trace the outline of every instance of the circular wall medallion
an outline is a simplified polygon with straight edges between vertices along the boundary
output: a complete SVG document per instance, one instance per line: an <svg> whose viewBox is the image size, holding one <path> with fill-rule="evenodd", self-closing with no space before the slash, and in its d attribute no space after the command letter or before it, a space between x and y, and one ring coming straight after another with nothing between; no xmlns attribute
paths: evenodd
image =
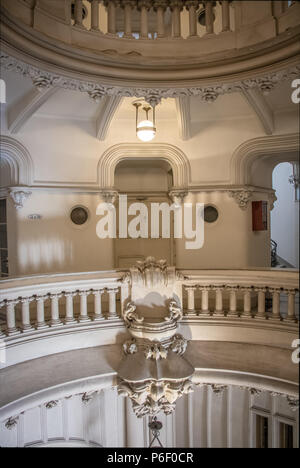
<svg viewBox="0 0 300 468"><path fill-rule="evenodd" d="M214 206L208 205L204 207L204 221L208 223L213 223L217 220L219 215L218 211Z"/></svg>
<svg viewBox="0 0 300 468"><path fill-rule="evenodd" d="M78 206L72 209L70 217L71 217L71 220L75 225L80 226L84 224L85 224L88 219L88 210L85 208L81 206Z"/></svg>

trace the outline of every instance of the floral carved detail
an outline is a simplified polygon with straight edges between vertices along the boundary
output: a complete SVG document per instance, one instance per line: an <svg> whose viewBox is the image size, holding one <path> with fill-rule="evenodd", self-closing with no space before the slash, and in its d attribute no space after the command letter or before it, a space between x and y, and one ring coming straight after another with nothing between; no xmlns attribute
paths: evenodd
<svg viewBox="0 0 300 468"><path fill-rule="evenodd" d="M168 317L165 317L164 321L177 321L181 320L183 316L183 312L181 307L179 306L175 300L171 300L168 307L169 311L169 313Z"/></svg>
<svg viewBox="0 0 300 468"><path fill-rule="evenodd" d="M297 411L299 408L299 398L297 398L287 395L286 397L290 408L293 411Z"/></svg>
<svg viewBox="0 0 300 468"><path fill-rule="evenodd" d="M227 387L226 385L214 384L211 385L212 390L215 394L219 394L223 393L223 392Z"/></svg>
<svg viewBox="0 0 300 468"><path fill-rule="evenodd" d="M86 392L82 394L82 398L81 398L83 403L88 404L94 397L98 392L96 391L92 391L90 392Z"/></svg>
<svg viewBox="0 0 300 468"><path fill-rule="evenodd" d="M45 404L45 406L47 409L51 409L57 406L59 402L57 400L53 400L48 402Z"/></svg>
<svg viewBox="0 0 300 468"><path fill-rule="evenodd" d="M233 191L229 191L229 196L233 198L242 210L245 210L247 207L249 202L253 195L251 191L245 190L235 190Z"/></svg>
<svg viewBox="0 0 300 468"><path fill-rule="evenodd" d="M23 190L12 190L8 192L10 196L13 201L14 205L16 209L19 209L23 208L25 201L31 196L32 192Z"/></svg>
<svg viewBox="0 0 300 468"><path fill-rule="evenodd" d="M151 345L147 346L144 353L146 359L153 359L157 361L157 360L162 359L166 359L168 353L167 349L163 347L160 343L156 342L152 342Z"/></svg>
<svg viewBox="0 0 300 468"><path fill-rule="evenodd" d="M135 281L140 283L147 287L151 288L159 284L163 285L167 285L168 281L168 271L167 264L166 260L161 260L155 261L157 260L153 257L148 256L145 261L137 261L137 271L135 277Z"/></svg>
<svg viewBox="0 0 300 468"><path fill-rule="evenodd" d="M179 190L173 190L169 192L169 196L176 207L179 207L183 205L184 199L187 195L188 192L187 191Z"/></svg>
<svg viewBox="0 0 300 468"><path fill-rule="evenodd" d="M19 416L15 416L17 417L11 417L6 421L5 426L8 430L12 430L15 426L17 426L19 418Z"/></svg>
<svg viewBox="0 0 300 468"><path fill-rule="evenodd" d="M124 343L123 344L123 350L125 355L131 354L135 354L138 351L136 341L135 339L130 339L132 340L129 340Z"/></svg>
<svg viewBox="0 0 300 468"><path fill-rule="evenodd" d="M182 355L185 353L187 346L187 341L182 335L178 334L176 334L173 338L172 342L169 348L172 351L177 354Z"/></svg>
<svg viewBox="0 0 300 468"><path fill-rule="evenodd" d="M151 381L131 383L122 381L118 386L118 393L123 396L127 396L133 401L133 409L137 417L142 417L146 415L150 415L153 416L162 411L166 414L174 412L176 400L184 394L192 392L192 383L188 378L187 380L174 382L166 381Z"/></svg>
<svg viewBox="0 0 300 468"><path fill-rule="evenodd" d="M141 323L145 320L144 319L143 317L139 317L137 312L136 311L136 306L133 302L129 302L125 308L123 312L123 318L127 326L129 327L132 322L136 322Z"/></svg>

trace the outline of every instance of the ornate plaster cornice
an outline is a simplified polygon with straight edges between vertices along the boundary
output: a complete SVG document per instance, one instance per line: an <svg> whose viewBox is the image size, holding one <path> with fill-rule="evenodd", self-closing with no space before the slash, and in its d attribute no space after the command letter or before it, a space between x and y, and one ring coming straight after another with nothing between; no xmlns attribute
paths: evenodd
<svg viewBox="0 0 300 468"><path fill-rule="evenodd" d="M300 71L300 65L295 65L289 68L255 77L229 83L218 83L207 86L175 87L137 87L133 85L132 87L125 87L102 84L95 82L72 78L62 74L50 72L24 62L9 55L2 51L0 57L0 62L3 69L16 72L30 78L38 90L45 90L53 86L87 93L90 97L97 102L105 96L126 97L144 97L151 105L156 105L164 98L172 98L194 96L200 97L205 102L214 102L218 96L229 93L238 92L254 88L259 88L265 95L269 92L279 83L285 80L298 76Z"/></svg>

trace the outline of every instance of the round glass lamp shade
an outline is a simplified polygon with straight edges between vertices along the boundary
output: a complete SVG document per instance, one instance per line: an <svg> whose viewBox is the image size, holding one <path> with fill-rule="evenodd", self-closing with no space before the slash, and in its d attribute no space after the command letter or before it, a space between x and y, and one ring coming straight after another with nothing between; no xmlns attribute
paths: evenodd
<svg viewBox="0 0 300 468"><path fill-rule="evenodd" d="M154 123L149 120L145 120L140 122L137 126L137 136L140 140L144 142L148 142L152 140L155 136L156 132L156 129L153 124Z"/></svg>

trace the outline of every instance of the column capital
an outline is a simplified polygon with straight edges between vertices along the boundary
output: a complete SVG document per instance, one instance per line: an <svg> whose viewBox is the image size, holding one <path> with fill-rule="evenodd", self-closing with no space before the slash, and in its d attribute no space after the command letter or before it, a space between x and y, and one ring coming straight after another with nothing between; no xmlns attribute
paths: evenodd
<svg viewBox="0 0 300 468"><path fill-rule="evenodd" d="M185 2L185 7L188 11L191 7L194 7L196 10L201 2L200 0L188 0L186 1Z"/></svg>
<svg viewBox="0 0 300 468"><path fill-rule="evenodd" d="M20 299L13 299L9 300L6 300L5 302L6 306L10 306L9 305L13 306L17 305L20 301Z"/></svg>
<svg viewBox="0 0 300 468"><path fill-rule="evenodd" d="M137 9L139 10L143 8L147 8L145 9L150 10L152 7L152 1L150 0L137 0Z"/></svg>
<svg viewBox="0 0 300 468"><path fill-rule="evenodd" d="M136 7L137 5L137 0L123 0L120 5L120 7L124 9L125 6L129 5L132 9Z"/></svg>
<svg viewBox="0 0 300 468"><path fill-rule="evenodd" d="M197 285L184 285L184 287L187 291L189 290L193 290L193 291L197 290Z"/></svg>
<svg viewBox="0 0 300 468"><path fill-rule="evenodd" d="M169 6L172 12L173 10L173 9L177 8L181 11L183 8L184 4L183 0L170 0L169 5Z"/></svg>
<svg viewBox="0 0 300 468"><path fill-rule="evenodd" d="M225 289L226 289L230 291L237 291L241 289L238 285L225 285Z"/></svg>
<svg viewBox="0 0 300 468"><path fill-rule="evenodd" d="M24 297L20 298L20 302L23 304L24 303L29 303L33 301L34 299L35 301L35 297L31 296L29 297Z"/></svg>
<svg viewBox="0 0 300 468"><path fill-rule="evenodd" d="M298 289L290 288L285 288L284 287L283 292L290 295L295 295L298 291Z"/></svg>
<svg viewBox="0 0 300 468"><path fill-rule="evenodd" d="M226 289L225 288L225 286L223 285L212 285L210 286L211 290L217 291Z"/></svg>
<svg viewBox="0 0 300 468"><path fill-rule="evenodd" d="M113 287L111 288L107 288L107 292L110 294L117 294L119 290L119 287Z"/></svg>
<svg viewBox="0 0 300 468"><path fill-rule="evenodd" d="M76 291L65 291L67 292L63 292L63 295L66 297L72 297L72 298L78 295L78 292Z"/></svg>
<svg viewBox="0 0 300 468"><path fill-rule="evenodd" d="M279 287L270 287L269 286L268 291L273 294L274 293L281 293L282 291L283 290Z"/></svg>
<svg viewBox="0 0 300 468"><path fill-rule="evenodd" d="M253 292L254 289L253 286L242 286L240 289L241 291L245 293L248 292Z"/></svg>
<svg viewBox="0 0 300 468"><path fill-rule="evenodd" d="M209 291L211 290L211 286L207 285L199 285L199 289L202 291Z"/></svg>
<svg viewBox="0 0 300 468"><path fill-rule="evenodd" d="M57 299L57 300L61 298L62 297L62 293L49 293L48 295L51 300L53 299Z"/></svg>
<svg viewBox="0 0 300 468"><path fill-rule="evenodd" d="M105 288L101 288L103 289L91 290L91 294L95 295L99 295L97 294L101 295L105 292Z"/></svg>
<svg viewBox="0 0 300 468"><path fill-rule="evenodd" d="M256 292L260 292L264 293L268 291L266 290L269 288L265 287L254 287L254 291Z"/></svg>
<svg viewBox="0 0 300 468"><path fill-rule="evenodd" d="M157 11L157 9L161 8L165 10L168 6L169 3L168 0L154 0L153 5L154 12L155 11Z"/></svg>
<svg viewBox="0 0 300 468"><path fill-rule="evenodd" d="M88 296L91 292L90 290L81 290L83 291L78 291L77 293L80 297L84 297Z"/></svg>

